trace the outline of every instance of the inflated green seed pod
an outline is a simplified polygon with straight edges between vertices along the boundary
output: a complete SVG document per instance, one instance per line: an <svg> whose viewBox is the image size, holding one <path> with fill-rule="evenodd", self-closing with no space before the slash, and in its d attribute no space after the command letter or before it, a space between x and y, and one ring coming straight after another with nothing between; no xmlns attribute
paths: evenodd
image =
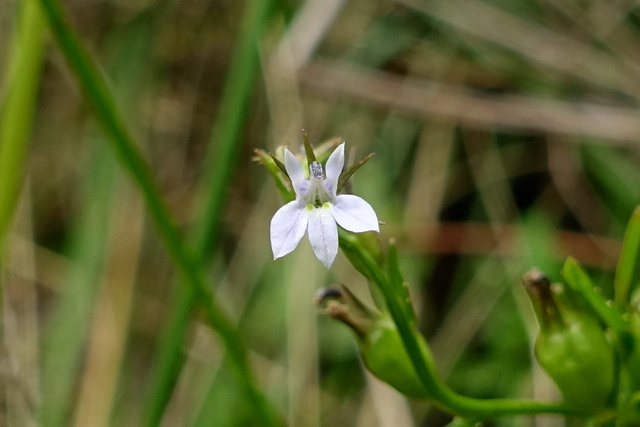
<svg viewBox="0 0 640 427"><path fill-rule="evenodd" d="M429 393L425 388L414 370L413 365L404 347L399 333L392 320L385 316L375 321L369 333L357 342L363 362L371 373L408 397L419 399L425 399L430 397ZM419 342L424 352L426 344L422 338Z"/></svg>
<svg viewBox="0 0 640 427"><path fill-rule="evenodd" d="M322 289L318 295L317 302L322 308L322 312L348 325L355 333L357 345L364 364L373 375L390 385L403 394L409 397L419 399L425 399L430 397L430 393L426 390L415 371L408 355L405 349L400 335L392 320L387 316L371 310L361 303L345 286ZM427 343L418 333L420 349L428 355Z"/></svg>
<svg viewBox="0 0 640 427"><path fill-rule="evenodd" d="M562 393L565 401L579 409L594 412L605 407L610 400L615 382L616 363L613 348L605 336L605 332L595 316L578 304L577 295L570 295L559 285L551 285L547 278L537 270L532 270L524 276L523 282L533 304L540 326L540 331L535 344L535 354L538 361L543 368L554 381Z"/></svg>

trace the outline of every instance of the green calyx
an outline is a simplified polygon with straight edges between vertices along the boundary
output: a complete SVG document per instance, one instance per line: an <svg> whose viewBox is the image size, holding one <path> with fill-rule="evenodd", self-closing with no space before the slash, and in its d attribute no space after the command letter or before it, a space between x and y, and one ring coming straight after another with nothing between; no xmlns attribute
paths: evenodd
<svg viewBox="0 0 640 427"><path fill-rule="evenodd" d="M289 201L294 200L295 196L289 175L283 162L283 146L276 148L276 153L273 154L261 149L255 149L253 160L265 166L273 179L284 200ZM308 135L305 130L302 130L302 134L304 153L304 157L300 159L304 172L308 173L310 165L316 162L323 165L327 160L330 154L344 141L339 137L332 138L321 143L314 147L311 144ZM337 192L340 193L345 188L349 190L350 179L355 172L374 156L373 152L360 160L355 162L344 168L340 175L337 187Z"/></svg>

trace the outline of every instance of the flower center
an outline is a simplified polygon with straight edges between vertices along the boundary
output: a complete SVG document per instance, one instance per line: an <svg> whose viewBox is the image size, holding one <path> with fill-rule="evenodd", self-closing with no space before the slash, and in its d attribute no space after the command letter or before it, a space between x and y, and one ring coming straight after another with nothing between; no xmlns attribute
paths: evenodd
<svg viewBox="0 0 640 427"><path fill-rule="evenodd" d="M330 193L325 187L325 179L326 179L323 167L319 162L315 161L309 165L310 178L309 179L309 186L301 202L306 205L312 205L317 208L321 207L327 202L331 202L332 198Z"/></svg>
<svg viewBox="0 0 640 427"><path fill-rule="evenodd" d="M324 174L322 166L319 162L315 161L314 160L309 167L310 171L310 177L313 179L317 179L319 180L324 179Z"/></svg>

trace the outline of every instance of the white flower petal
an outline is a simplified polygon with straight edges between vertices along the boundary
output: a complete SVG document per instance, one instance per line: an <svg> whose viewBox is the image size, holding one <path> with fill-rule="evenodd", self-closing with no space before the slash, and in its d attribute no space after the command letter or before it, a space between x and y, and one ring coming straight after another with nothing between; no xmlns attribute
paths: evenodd
<svg viewBox="0 0 640 427"><path fill-rule="evenodd" d="M331 213L331 209L327 203L321 208L314 209L309 213L308 228L308 233L310 242L314 252L318 259L329 269L338 253L338 232L336 223Z"/></svg>
<svg viewBox="0 0 640 427"><path fill-rule="evenodd" d="M331 207L332 214L336 222L343 228L351 232L379 231L379 226L378 219L371 205L359 196L342 194L336 197L336 201Z"/></svg>
<svg viewBox="0 0 640 427"><path fill-rule="evenodd" d="M272 218L270 227L271 243L274 259L287 255L295 249L304 235L308 222L309 212L296 201L291 201L279 209Z"/></svg>
<svg viewBox="0 0 640 427"><path fill-rule="evenodd" d="M337 186L339 177L343 170L345 157L344 154L345 148L345 144L343 141L333 152L328 159L326 164L325 171L326 172L325 187L329 193L335 196L337 191Z"/></svg>
<svg viewBox="0 0 640 427"><path fill-rule="evenodd" d="M285 148L284 150L285 164L285 168L292 182L293 187L297 197L298 197L304 192L307 185L302 166L298 160L289 150Z"/></svg>

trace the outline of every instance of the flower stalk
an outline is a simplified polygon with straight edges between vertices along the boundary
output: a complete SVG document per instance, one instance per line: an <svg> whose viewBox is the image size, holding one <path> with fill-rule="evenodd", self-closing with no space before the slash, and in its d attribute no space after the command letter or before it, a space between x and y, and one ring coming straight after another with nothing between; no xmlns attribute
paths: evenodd
<svg viewBox="0 0 640 427"><path fill-rule="evenodd" d="M285 148L282 164L264 152L257 151L257 160L266 165L276 180L281 180L289 188L287 201L295 197L276 212L271 223L271 242L275 259L292 252L307 231L316 256L327 266L331 266L339 247L357 271L369 280L374 302L377 294L381 296L377 312L365 307L345 288L332 288L321 291L318 300L323 312L344 323L354 331L364 363L371 372L409 397L427 399L447 412L474 420L498 416L549 413L588 417L592 411L563 404L505 399L477 399L461 396L452 390L438 377L435 363L427 342L419 332L408 289L399 266L397 250L392 240L385 255L374 235L362 231L379 231L377 217L370 205L357 196L338 194L339 190L357 169L372 157L367 157L343 171L344 159L344 142L336 147L323 166L318 159L323 160L317 151L312 150L307 135L303 134L306 162L299 160Z"/></svg>
<svg viewBox="0 0 640 427"><path fill-rule="evenodd" d="M395 291L399 285L404 287L403 283L393 285L383 268L353 234L342 231L340 235L340 246L343 251L350 254L348 257L353 264L355 259L361 269L367 271L365 275L381 293L391 318L398 332L401 341L413 366L416 375L433 403L448 412L461 416L482 419L497 416L550 413L579 416L588 416L589 412L563 404L507 399L476 399L460 395L453 391L438 377L434 359L427 345L421 347L420 342L422 337L408 316L406 304L411 302Z"/></svg>

